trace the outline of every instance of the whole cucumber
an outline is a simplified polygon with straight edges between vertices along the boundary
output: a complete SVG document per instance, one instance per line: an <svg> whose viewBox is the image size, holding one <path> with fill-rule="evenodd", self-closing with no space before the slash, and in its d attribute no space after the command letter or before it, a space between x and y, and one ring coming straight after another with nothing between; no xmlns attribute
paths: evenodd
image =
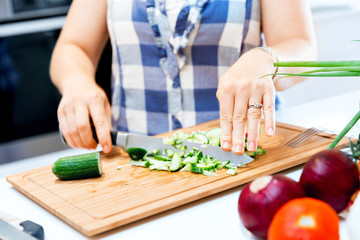
<svg viewBox="0 0 360 240"><path fill-rule="evenodd" d="M52 171L59 179L66 180L83 179L96 177L100 177L102 174L102 169L100 153L95 151L94 153L90 153L78 155L59 158L58 160L53 163Z"/></svg>

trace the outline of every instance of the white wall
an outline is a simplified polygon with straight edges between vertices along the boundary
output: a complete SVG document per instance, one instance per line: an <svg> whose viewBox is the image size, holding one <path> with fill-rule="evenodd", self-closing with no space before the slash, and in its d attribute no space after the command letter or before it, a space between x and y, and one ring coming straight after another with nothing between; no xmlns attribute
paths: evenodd
<svg viewBox="0 0 360 240"><path fill-rule="evenodd" d="M358 7L360 0L328 0L324 1L320 0L311 0L313 17L318 47L318 60L360 60L360 42L354 42L350 40L360 40L360 7ZM285 107L297 105L302 103L349 92L360 88L360 77L355 78L310 78L303 82L281 93L285 101Z"/></svg>

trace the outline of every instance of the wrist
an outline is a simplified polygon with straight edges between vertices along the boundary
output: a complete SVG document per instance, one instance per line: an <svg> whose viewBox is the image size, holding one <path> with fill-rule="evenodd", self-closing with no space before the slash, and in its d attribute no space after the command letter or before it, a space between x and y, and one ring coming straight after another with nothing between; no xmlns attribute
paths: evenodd
<svg viewBox="0 0 360 240"><path fill-rule="evenodd" d="M95 79L84 74L76 74L78 75L73 75L63 80L60 85L59 88L60 93L64 95L64 94L68 92L72 92L75 90L77 91L81 89L85 89L90 87L93 86L97 86Z"/></svg>
<svg viewBox="0 0 360 240"><path fill-rule="evenodd" d="M274 63L277 62L281 61L281 59L280 57L275 50L269 47L256 47L255 50L259 50L264 52L265 53L270 57L271 57L272 61L271 61L273 69L272 74L272 79L274 83L275 85L275 83L278 78L275 74L278 72L279 68L276 66L274 66Z"/></svg>

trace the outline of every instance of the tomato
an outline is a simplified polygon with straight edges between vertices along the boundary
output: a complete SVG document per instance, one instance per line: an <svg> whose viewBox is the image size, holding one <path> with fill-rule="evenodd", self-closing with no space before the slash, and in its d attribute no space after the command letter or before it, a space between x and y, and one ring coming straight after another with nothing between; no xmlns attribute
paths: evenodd
<svg viewBox="0 0 360 240"><path fill-rule="evenodd" d="M336 213L331 206L324 202L316 199L305 197L307 198L302 198L294 199L284 204L276 213L270 225L268 236L268 240L339 240L339 219Z"/></svg>

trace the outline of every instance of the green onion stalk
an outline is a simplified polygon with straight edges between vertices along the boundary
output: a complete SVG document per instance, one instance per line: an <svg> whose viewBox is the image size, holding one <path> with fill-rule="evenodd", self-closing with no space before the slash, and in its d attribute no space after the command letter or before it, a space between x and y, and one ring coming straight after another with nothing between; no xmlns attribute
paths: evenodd
<svg viewBox="0 0 360 240"><path fill-rule="evenodd" d="M360 61L282 61L276 62L274 64L275 67L297 67L316 68L316 69L308 71L297 73L283 73L269 74L264 76L273 75L278 75L282 78L294 76L313 77L355 77L360 76ZM349 131L356 123L360 118L360 111L356 113L356 114L339 134L333 141L329 146L328 149L333 149L340 141ZM359 137L359 150L360 152L360 134ZM349 146L354 146L351 142Z"/></svg>

